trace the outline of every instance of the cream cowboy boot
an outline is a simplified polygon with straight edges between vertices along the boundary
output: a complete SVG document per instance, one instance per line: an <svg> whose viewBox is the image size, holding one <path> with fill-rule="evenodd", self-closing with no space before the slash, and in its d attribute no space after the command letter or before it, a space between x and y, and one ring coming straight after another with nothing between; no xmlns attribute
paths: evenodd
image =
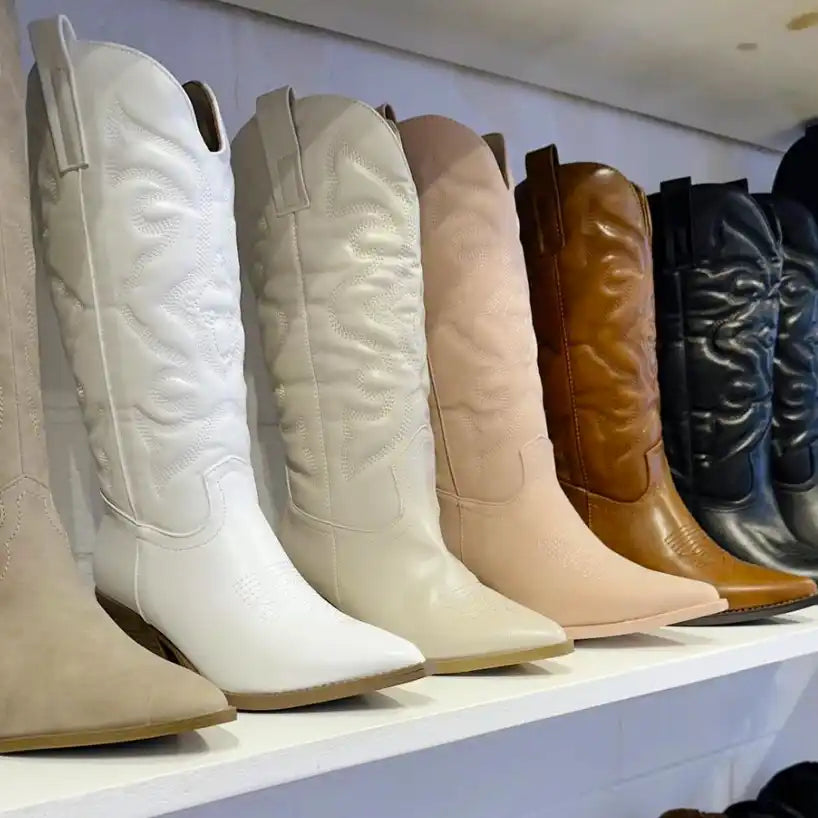
<svg viewBox="0 0 818 818"><path fill-rule="evenodd" d="M265 354L274 382L287 459L289 501L279 520L280 539L300 571L324 597L351 615L398 633L417 644L438 672L460 672L558 655L571 649L561 627L485 587L447 551L440 535L439 511L435 495L433 438L429 422L417 197L397 133L381 115L362 103L334 96L313 96L297 102L288 88L258 98L256 113L235 138L233 151L240 256L258 294Z"/></svg>

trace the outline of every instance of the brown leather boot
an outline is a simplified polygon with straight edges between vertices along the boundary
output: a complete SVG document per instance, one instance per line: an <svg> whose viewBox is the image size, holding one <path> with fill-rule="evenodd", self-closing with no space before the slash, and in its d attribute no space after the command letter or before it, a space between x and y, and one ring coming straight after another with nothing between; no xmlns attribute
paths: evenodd
<svg viewBox="0 0 818 818"><path fill-rule="evenodd" d="M590 528L613 550L648 568L712 583L731 604L725 613L697 620L697 625L748 621L795 610L814 603L817 588L811 580L745 563L727 554L700 529L675 490L663 449L656 367L650 217L644 193L614 169L589 162L560 166L554 145L527 155L527 179L518 186L516 195L528 275L546 413L561 485Z"/></svg>

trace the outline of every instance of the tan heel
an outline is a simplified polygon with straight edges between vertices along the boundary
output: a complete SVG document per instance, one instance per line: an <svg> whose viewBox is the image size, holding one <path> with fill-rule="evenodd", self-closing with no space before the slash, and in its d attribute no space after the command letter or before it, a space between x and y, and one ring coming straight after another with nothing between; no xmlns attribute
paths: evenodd
<svg viewBox="0 0 818 818"><path fill-rule="evenodd" d="M101 607L128 636L140 645L158 656L176 663L176 658L166 647L157 630L143 620L139 615L128 608L97 591L96 597Z"/></svg>

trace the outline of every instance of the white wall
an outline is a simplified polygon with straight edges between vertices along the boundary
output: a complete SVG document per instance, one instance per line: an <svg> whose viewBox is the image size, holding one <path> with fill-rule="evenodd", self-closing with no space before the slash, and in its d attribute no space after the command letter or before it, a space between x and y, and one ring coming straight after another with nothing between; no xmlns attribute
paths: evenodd
<svg viewBox="0 0 818 818"><path fill-rule="evenodd" d="M460 818L656 818L662 809L685 804L715 808L741 796L786 761L818 756L814 714L818 708L815 662L803 660L512 731L307 782L184 815L205 818L273 815L283 818L416 818ZM392 101L400 117L436 112L459 119L479 131L501 130L506 134L515 177L522 177L525 151L556 141L563 161L592 160L613 164L651 192L663 178L692 174L695 180L724 180L747 176L756 190L769 186L779 157L753 148L478 73L286 23L207 0L17 0L21 23L59 12L69 14L81 38L119 41L151 53L182 80L202 79L214 87L231 135L251 114L257 94L291 83L298 93L338 92L373 103ZM45 400L55 496L78 556L87 569L98 503L85 438L47 294L41 287L39 300ZM251 390L251 419L266 452L255 456L268 490L280 491L280 450L250 308L248 316L248 375L262 401L258 405ZM24 59L31 64L30 51L24 38Z"/></svg>

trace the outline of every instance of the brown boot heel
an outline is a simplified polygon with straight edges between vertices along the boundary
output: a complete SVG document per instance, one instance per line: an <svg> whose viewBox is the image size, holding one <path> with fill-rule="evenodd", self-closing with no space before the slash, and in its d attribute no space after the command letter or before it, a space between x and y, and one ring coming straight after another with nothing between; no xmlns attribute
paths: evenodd
<svg viewBox="0 0 818 818"><path fill-rule="evenodd" d="M102 608L119 627L134 641L151 652L163 658L176 663L176 658L165 646L157 630L145 622L139 615L128 608L97 591L96 598Z"/></svg>

